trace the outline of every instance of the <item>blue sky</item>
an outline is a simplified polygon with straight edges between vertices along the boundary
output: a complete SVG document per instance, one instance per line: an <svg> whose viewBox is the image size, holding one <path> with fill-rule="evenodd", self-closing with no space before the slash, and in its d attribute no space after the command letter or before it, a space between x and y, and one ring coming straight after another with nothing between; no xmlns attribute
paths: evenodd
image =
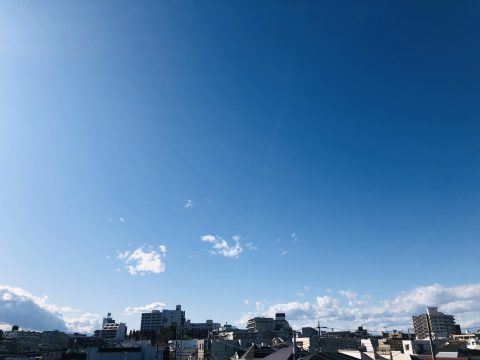
<svg viewBox="0 0 480 360"><path fill-rule="evenodd" d="M97 317L109 312L135 329L141 316L125 309L161 303L170 308L182 303L189 319L236 323L248 316L283 311L297 325L321 321L329 326L353 328L364 323L373 329L408 325L408 317L431 304L456 313L463 326L480 326L480 286L477 273L480 228L479 49L478 4L470 1L424 3L412 2L225 2L11 1L0 4L0 258L4 303L30 302L33 308L63 316L70 330L83 321L91 327ZM0 319L0 323L10 323L16 319Z"/></svg>

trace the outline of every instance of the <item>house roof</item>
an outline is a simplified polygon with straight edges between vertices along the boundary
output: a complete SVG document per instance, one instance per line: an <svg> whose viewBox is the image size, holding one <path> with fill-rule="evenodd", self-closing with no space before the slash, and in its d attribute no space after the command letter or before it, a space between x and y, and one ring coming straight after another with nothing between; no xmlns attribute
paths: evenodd
<svg viewBox="0 0 480 360"><path fill-rule="evenodd" d="M264 360L293 360L293 345L290 346L279 350L265 357Z"/></svg>
<svg viewBox="0 0 480 360"><path fill-rule="evenodd" d="M359 360L356 358L345 354L339 353L335 353L319 352L321 353L317 353L303 357L302 356L301 360Z"/></svg>

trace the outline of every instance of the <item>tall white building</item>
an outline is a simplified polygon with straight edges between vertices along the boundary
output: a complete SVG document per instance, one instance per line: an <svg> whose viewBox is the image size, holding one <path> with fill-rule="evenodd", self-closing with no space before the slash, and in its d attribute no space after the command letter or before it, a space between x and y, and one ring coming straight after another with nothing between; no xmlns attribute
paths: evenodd
<svg viewBox="0 0 480 360"><path fill-rule="evenodd" d="M157 310L154 310L149 313L142 313L140 330L145 332L150 331L155 331L163 329L172 326L179 328L183 328L185 325L185 311L181 311L181 305L177 305L175 310L165 310L161 311Z"/></svg>

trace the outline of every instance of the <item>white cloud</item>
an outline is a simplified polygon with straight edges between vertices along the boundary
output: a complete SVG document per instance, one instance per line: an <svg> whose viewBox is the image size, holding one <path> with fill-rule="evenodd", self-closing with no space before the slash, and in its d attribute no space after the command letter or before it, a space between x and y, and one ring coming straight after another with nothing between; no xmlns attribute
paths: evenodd
<svg viewBox="0 0 480 360"><path fill-rule="evenodd" d="M125 218L121 217L119 219L120 222L125 223L126 222Z"/></svg>
<svg viewBox="0 0 480 360"><path fill-rule="evenodd" d="M258 247L254 246L255 245L251 242L247 242L245 245L248 250L253 250L251 251L258 250Z"/></svg>
<svg viewBox="0 0 480 360"><path fill-rule="evenodd" d="M208 235L201 236L201 240L212 244L212 248L210 251L211 254L217 255L221 255L225 257L234 258L238 258L243 251L243 249L240 244L240 236L236 235L232 236L233 244L230 244L225 240L218 236L207 234Z"/></svg>
<svg viewBox="0 0 480 360"><path fill-rule="evenodd" d="M290 235L292 239L292 241L294 245L297 244L298 240L298 237L296 233L291 233L291 235Z"/></svg>
<svg viewBox="0 0 480 360"><path fill-rule="evenodd" d="M422 286L403 292L392 298L376 301L369 295L359 295L349 290L339 290L339 298L331 295L318 296L312 301L272 304L264 301L256 303L256 315L273 317L277 312L285 312L289 321L296 327L307 326L314 326L318 318L326 326L335 328L354 329L361 324L371 331L380 331L386 328L404 330L412 327L411 315L425 313L425 306L438 306L440 311L455 315L456 320L464 327L480 326L480 284L475 284L447 287L437 284Z"/></svg>
<svg viewBox="0 0 480 360"><path fill-rule="evenodd" d="M183 206L186 208L192 208L194 205L192 201L193 200L187 200L186 204Z"/></svg>
<svg viewBox="0 0 480 360"><path fill-rule="evenodd" d="M246 326L249 319L251 319L257 315L256 313L250 312L246 312L248 313L244 313L238 321L237 324L239 326L244 327Z"/></svg>
<svg viewBox="0 0 480 360"><path fill-rule="evenodd" d="M23 289L4 285L0 285L0 322L12 325L14 324L24 328L38 330L47 330L57 329L65 332L67 328L61 314L55 306L48 304L46 296L41 297L35 296L29 292Z"/></svg>
<svg viewBox="0 0 480 360"><path fill-rule="evenodd" d="M5 331L10 331L12 326L11 324L1 323L0 321L0 330Z"/></svg>
<svg viewBox="0 0 480 360"><path fill-rule="evenodd" d="M150 312L153 310L163 310L166 306L167 305L161 302L155 302L153 303L142 306L134 307L129 307L125 308L124 312L129 315L142 313L146 312Z"/></svg>
<svg viewBox="0 0 480 360"><path fill-rule="evenodd" d="M280 254L283 256L289 254L289 251L287 250L281 250L280 248Z"/></svg>
<svg viewBox="0 0 480 360"><path fill-rule="evenodd" d="M69 331L83 333L93 333L94 329L99 329L101 326L100 316L80 309L66 309L61 311L66 325Z"/></svg>
<svg viewBox="0 0 480 360"><path fill-rule="evenodd" d="M266 301L256 301L255 304L255 308L257 312L261 312L265 311L265 305Z"/></svg>
<svg viewBox="0 0 480 360"><path fill-rule="evenodd" d="M313 306L308 302L303 302L305 303L295 301L290 303L281 304L277 304L271 305L267 308L266 313L269 316L275 316L275 314L279 312L283 312L287 314L290 318L295 319L301 318L304 319L309 319L313 312L312 313Z"/></svg>
<svg viewBox="0 0 480 360"><path fill-rule="evenodd" d="M119 253L118 258L123 261L128 272L132 275L138 275L136 274L144 275L148 273L161 273L165 271L165 264L163 259L167 251L165 245L160 245L157 251L153 250L149 251L144 251L142 247L138 248L132 252L126 251Z"/></svg>
<svg viewBox="0 0 480 360"><path fill-rule="evenodd" d="M348 290L339 290L339 294L349 301L348 302L348 303L350 306L355 304L357 305L361 305L365 303L365 301L361 300L359 300L356 293L352 291Z"/></svg>
<svg viewBox="0 0 480 360"><path fill-rule="evenodd" d="M4 285L0 285L0 323L2 328L9 328L13 325L18 325L22 328L36 330L51 330L55 329L63 331L92 333L94 328L98 326L98 315L92 314L79 309L73 309L67 306L62 307L52 304L48 304L48 296L38 297L21 288Z"/></svg>
<svg viewBox="0 0 480 360"><path fill-rule="evenodd" d="M356 299L357 295L355 292L349 290L339 290L339 294L350 300Z"/></svg>

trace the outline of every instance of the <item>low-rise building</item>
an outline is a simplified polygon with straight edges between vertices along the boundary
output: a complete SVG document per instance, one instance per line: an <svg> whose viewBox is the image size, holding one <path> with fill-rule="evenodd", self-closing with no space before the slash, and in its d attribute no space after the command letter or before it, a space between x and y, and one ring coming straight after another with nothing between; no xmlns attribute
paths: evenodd
<svg viewBox="0 0 480 360"><path fill-rule="evenodd" d="M203 323L193 323L187 320L185 326L185 334L193 338L200 339L208 338L209 334L213 331L218 329L222 326L218 323L214 323L213 320L207 320Z"/></svg>
<svg viewBox="0 0 480 360"><path fill-rule="evenodd" d="M171 355L170 357L173 358L190 359L193 355L197 353L198 347L198 340L194 339L188 340L172 340L168 341L169 350Z"/></svg>
<svg viewBox="0 0 480 360"><path fill-rule="evenodd" d="M45 350L65 350L68 348L70 337L66 333L56 330L52 331L43 331L42 336L41 348Z"/></svg>
<svg viewBox="0 0 480 360"><path fill-rule="evenodd" d="M255 334L254 343L269 343L273 338L278 337L285 341L290 342L293 336L293 331L285 317L285 313L277 313L275 317L276 318L256 317L248 320L247 325L247 331L251 333Z"/></svg>
<svg viewBox="0 0 480 360"><path fill-rule="evenodd" d="M302 327L301 332L301 337L309 337L318 336L319 334L317 330L311 327Z"/></svg>
<svg viewBox="0 0 480 360"><path fill-rule="evenodd" d="M198 351L197 360L230 360L230 358L234 356L237 351L241 351L245 349L241 347L234 341L222 339L216 339L210 340L208 339L198 340Z"/></svg>
<svg viewBox="0 0 480 360"><path fill-rule="evenodd" d="M479 340L480 334L478 333L463 333L465 334L456 335L452 335L451 338L456 341L460 341L465 342L467 348L469 349L480 350L480 338Z"/></svg>

